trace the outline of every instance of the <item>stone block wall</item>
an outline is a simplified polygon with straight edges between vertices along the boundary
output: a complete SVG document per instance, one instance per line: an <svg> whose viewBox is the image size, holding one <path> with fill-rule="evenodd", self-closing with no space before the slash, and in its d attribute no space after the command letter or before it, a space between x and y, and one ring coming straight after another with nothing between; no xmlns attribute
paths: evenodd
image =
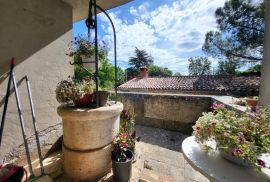
<svg viewBox="0 0 270 182"><path fill-rule="evenodd" d="M211 97L203 96L171 94L146 93L132 92L119 92L118 95L119 101L123 103L125 108L134 109L136 116L135 115L136 124L147 126L156 127L176 131L178 131L189 134L192 132L192 126L197 119L203 114L201 113L208 111L212 101Z"/></svg>

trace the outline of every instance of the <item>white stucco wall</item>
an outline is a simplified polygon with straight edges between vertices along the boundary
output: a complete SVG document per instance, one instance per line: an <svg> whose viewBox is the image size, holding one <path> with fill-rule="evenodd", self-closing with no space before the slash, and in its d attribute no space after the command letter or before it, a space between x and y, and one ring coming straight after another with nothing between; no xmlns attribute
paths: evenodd
<svg viewBox="0 0 270 182"><path fill-rule="evenodd" d="M265 24L265 29L264 48L263 56L262 69L261 79L260 94L260 105L264 106L268 106L269 109L270 107L270 80L269 82L270 74L270 0L267 0L265 1L266 5L266 12L265 17L266 15Z"/></svg>
<svg viewBox="0 0 270 182"><path fill-rule="evenodd" d="M42 130L61 121L57 114L57 108L58 104L55 98L55 88L57 84L61 79L65 79L69 75L73 74L72 68L69 64L69 59L65 54L68 48L67 45L72 39L72 8L65 3L59 0L25 0L23 1L11 0L9 1L0 1L0 58L0 117L2 117L5 93L6 93L7 81L5 77L9 67L9 61L12 56L16 57L18 63L15 69L16 78L18 82L23 76L28 75L31 82L32 92L36 113L38 130ZM10 97L6 119L2 144L0 148L0 158L12 149L23 142L22 137L14 93ZM33 129L31 115L25 81L19 87L27 134L29 137L33 133Z"/></svg>

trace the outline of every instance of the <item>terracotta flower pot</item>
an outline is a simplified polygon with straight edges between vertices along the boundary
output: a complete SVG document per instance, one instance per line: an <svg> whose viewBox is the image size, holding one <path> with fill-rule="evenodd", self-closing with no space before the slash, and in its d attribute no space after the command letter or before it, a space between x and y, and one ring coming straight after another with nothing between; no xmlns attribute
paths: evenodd
<svg viewBox="0 0 270 182"><path fill-rule="evenodd" d="M247 105L252 108L256 107L258 104L258 99L254 99L251 97L247 97L246 100Z"/></svg>
<svg viewBox="0 0 270 182"><path fill-rule="evenodd" d="M75 100L73 100L73 101L75 105L75 107L89 107L91 105L93 98L93 93L89 94L91 93L88 93L84 94L84 96Z"/></svg>

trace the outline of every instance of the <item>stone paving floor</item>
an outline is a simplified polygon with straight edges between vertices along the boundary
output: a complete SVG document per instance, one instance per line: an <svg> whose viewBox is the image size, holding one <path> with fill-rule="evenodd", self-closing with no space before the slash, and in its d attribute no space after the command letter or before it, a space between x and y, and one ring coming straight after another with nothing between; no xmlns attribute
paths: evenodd
<svg viewBox="0 0 270 182"><path fill-rule="evenodd" d="M174 132L161 129L141 126L136 126L137 135L142 137L141 142L136 143L137 161L133 164L132 169L132 175L131 182L199 182L208 182L208 180L198 172L193 169L185 160L181 151L181 147L182 141L188 136L178 132ZM54 154L51 157L48 162L48 168L46 169L47 173L48 171L55 182L72 182L63 173L61 162L61 151L59 151ZM112 172L98 181L100 182L113 182ZM25 160L20 159L20 164L26 163ZM37 156L32 156L32 159L36 159ZM39 162L36 160L36 165Z"/></svg>

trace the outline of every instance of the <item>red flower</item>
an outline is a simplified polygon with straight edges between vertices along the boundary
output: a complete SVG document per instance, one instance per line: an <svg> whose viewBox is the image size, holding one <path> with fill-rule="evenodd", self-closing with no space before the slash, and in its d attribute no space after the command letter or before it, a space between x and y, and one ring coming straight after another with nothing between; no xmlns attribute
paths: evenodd
<svg viewBox="0 0 270 182"><path fill-rule="evenodd" d="M128 143L126 142L122 142L121 146L124 148L128 148Z"/></svg>
<svg viewBox="0 0 270 182"><path fill-rule="evenodd" d="M127 133L123 133L122 136L123 138L127 138L128 136L128 134Z"/></svg>
<svg viewBox="0 0 270 182"><path fill-rule="evenodd" d="M257 164L263 167L267 167L265 165L265 162L263 160L259 159L257 159Z"/></svg>
<svg viewBox="0 0 270 182"><path fill-rule="evenodd" d="M215 103L209 108L213 109L224 108L225 107L224 104L215 104Z"/></svg>
<svg viewBox="0 0 270 182"><path fill-rule="evenodd" d="M231 153L233 157L234 156L239 156L244 153L243 152L241 149L237 148L233 148Z"/></svg>

